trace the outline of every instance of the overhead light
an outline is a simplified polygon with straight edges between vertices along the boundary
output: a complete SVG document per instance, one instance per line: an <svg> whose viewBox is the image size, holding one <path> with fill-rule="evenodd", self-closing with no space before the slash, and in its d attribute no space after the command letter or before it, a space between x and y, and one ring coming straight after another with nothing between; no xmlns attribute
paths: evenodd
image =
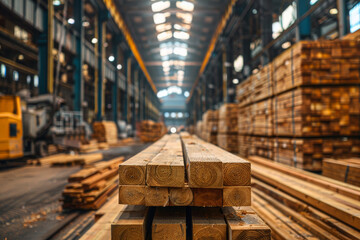
<svg viewBox="0 0 360 240"><path fill-rule="evenodd" d="M235 85L239 84L239 79L236 78L232 80L232 83Z"/></svg>
<svg viewBox="0 0 360 240"><path fill-rule="evenodd" d="M161 49L160 50L160 54L161 56L165 56L169 55L173 53L173 49L171 48L163 48Z"/></svg>
<svg viewBox="0 0 360 240"><path fill-rule="evenodd" d="M157 35L157 39L160 41L163 41L168 39L172 37L172 32L170 31L165 31L167 32L163 32Z"/></svg>
<svg viewBox="0 0 360 240"><path fill-rule="evenodd" d="M24 55L20 54L18 57L18 60L24 60Z"/></svg>
<svg viewBox="0 0 360 240"><path fill-rule="evenodd" d="M180 70L176 73L178 73L178 75L184 75L186 73L182 70Z"/></svg>
<svg viewBox="0 0 360 240"><path fill-rule="evenodd" d="M157 12L162 11L170 7L170 1L158 1L160 2L156 2L151 5L152 10L153 12Z"/></svg>
<svg viewBox="0 0 360 240"><path fill-rule="evenodd" d="M236 72L238 72L242 71L244 63L243 58L242 54L241 56L240 54L235 60L233 66L234 64L234 68Z"/></svg>
<svg viewBox="0 0 360 240"><path fill-rule="evenodd" d="M176 113L174 112L171 113L171 118L176 118ZM171 130L172 133L176 133L176 130L173 126L171 129ZM173 130L175 129L175 131Z"/></svg>
<svg viewBox="0 0 360 240"><path fill-rule="evenodd" d="M158 91L157 96L158 98L162 98L168 96L168 92L167 89L163 89L163 90Z"/></svg>
<svg viewBox="0 0 360 240"><path fill-rule="evenodd" d="M182 10L187 11L193 11L194 9L194 4L192 2L184 1L177 1L176 3L176 7Z"/></svg>
<svg viewBox="0 0 360 240"><path fill-rule="evenodd" d="M190 24L192 22L192 18L193 18L192 14L188 13L184 13L178 12L176 13L176 17L180 19L185 23Z"/></svg>
<svg viewBox="0 0 360 240"><path fill-rule="evenodd" d="M113 62L115 59L116 58L112 55L108 57L108 60L111 62Z"/></svg>
<svg viewBox="0 0 360 240"><path fill-rule="evenodd" d="M185 97L189 97L190 95L189 91L185 91L184 94Z"/></svg>
<svg viewBox="0 0 360 240"><path fill-rule="evenodd" d="M185 56L183 57L187 56L187 49L182 47L175 47L174 50L174 54L181 56Z"/></svg>
<svg viewBox="0 0 360 240"><path fill-rule="evenodd" d="M174 38L185 40L189 39L190 36L189 33L188 33L181 31L175 31L173 35L174 35Z"/></svg>
<svg viewBox="0 0 360 240"><path fill-rule="evenodd" d="M330 9L329 13L332 15L337 15L338 14L338 10L335 8L331 8L333 9Z"/></svg>
<svg viewBox="0 0 360 240"><path fill-rule="evenodd" d="M120 70L122 69L122 65L121 64L117 64L117 69Z"/></svg>
<svg viewBox="0 0 360 240"><path fill-rule="evenodd" d="M98 41L98 39L96 38L92 38L91 42L94 44L96 44Z"/></svg>
<svg viewBox="0 0 360 240"><path fill-rule="evenodd" d="M169 30L173 29L172 28L171 24L161 24L156 26L156 30L157 32L161 32Z"/></svg>
<svg viewBox="0 0 360 240"><path fill-rule="evenodd" d="M53 0L53 5L56 6L60 6L62 4L60 0Z"/></svg>
<svg viewBox="0 0 360 240"><path fill-rule="evenodd" d="M84 22L83 20L82 26L85 27L89 27L90 25L90 24L86 19Z"/></svg>
<svg viewBox="0 0 360 240"><path fill-rule="evenodd" d="M291 42L287 41L289 42L286 42L282 44L282 48L285 49L289 48L291 46Z"/></svg>
<svg viewBox="0 0 360 240"><path fill-rule="evenodd" d="M164 118L168 118L170 115L170 113L169 112L165 112L164 116L166 117Z"/></svg>
<svg viewBox="0 0 360 240"><path fill-rule="evenodd" d="M258 12L257 9L253 9L252 12L255 16Z"/></svg>
<svg viewBox="0 0 360 240"><path fill-rule="evenodd" d="M153 15L154 23L157 24L161 24L166 22L166 18L168 14L162 13L158 13Z"/></svg>
<svg viewBox="0 0 360 240"><path fill-rule="evenodd" d="M174 24L174 28L177 30L181 30L184 31L189 30L191 29L191 25L185 24Z"/></svg>
<svg viewBox="0 0 360 240"><path fill-rule="evenodd" d="M75 23L75 20L73 18L69 18L67 22L69 23L67 24L71 24L71 25Z"/></svg>
<svg viewBox="0 0 360 240"><path fill-rule="evenodd" d="M176 128L175 127L171 127L170 132L173 134L177 133L176 132Z"/></svg>

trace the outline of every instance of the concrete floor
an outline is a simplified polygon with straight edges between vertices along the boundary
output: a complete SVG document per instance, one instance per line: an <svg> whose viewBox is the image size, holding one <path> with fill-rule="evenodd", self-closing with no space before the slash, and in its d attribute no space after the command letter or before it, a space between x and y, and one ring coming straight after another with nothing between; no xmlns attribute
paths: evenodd
<svg viewBox="0 0 360 240"><path fill-rule="evenodd" d="M81 168L79 167L52 167L27 166L0 171L0 239L42 239L57 225L61 224L71 213L61 212L61 204L59 200L61 197L61 193L67 183L67 177ZM102 152L105 160L120 156L131 157L149 145L136 145L127 147L113 148Z"/></svg>

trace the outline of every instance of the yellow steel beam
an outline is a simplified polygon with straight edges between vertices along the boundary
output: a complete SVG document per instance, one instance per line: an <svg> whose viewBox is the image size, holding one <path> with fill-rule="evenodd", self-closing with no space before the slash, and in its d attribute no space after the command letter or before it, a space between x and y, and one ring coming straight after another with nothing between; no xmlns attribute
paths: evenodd
<svg viewBox="0 0 360 240"><path fill-rule="evenodd" d="M123 33L128 44L135 57L138 62L140 67L151 86L154 92L157 93L157 90L155 85L152 80L150 75L147 70L145 65L139 52L134 40L133 39L123 18L117 9L114 0L103 0L106 6L109 11L115 22Z"/></svg>
<svg viewBox="0 0 360 240"><path fill-rule="evenodd" d="M226 25L227 21L232 13L233 9L233 7L238 0L231 0L226 10L224 15L222 17L221 21L218 25L213 36L212 37L210 44L204 59L201 66L199 73L195 82L191 90L190 95L187 100L188 103L192 97L192 96L201 76L203 73L211 57L211 55L215 48L218 38L222 32Z"/></svg>

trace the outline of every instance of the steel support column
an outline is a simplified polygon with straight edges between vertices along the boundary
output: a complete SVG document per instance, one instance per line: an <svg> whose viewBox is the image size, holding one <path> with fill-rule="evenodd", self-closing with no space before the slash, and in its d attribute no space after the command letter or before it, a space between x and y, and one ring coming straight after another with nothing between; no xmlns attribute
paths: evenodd
<svg viewBox="0 0 360 240"><path fill-rule="evenodd" d="M297 41L298 41L311 38L311 20L310 16L308 16L297 26L296 31L296 37ZM310 2L310 1L297 0L296 2L297 6L297 14L298 18L299 18L305 14L310 8L311 7Z"/></svg>
<svg viewBox="0 0 360 240"><path fill-rule="evenodd" d="M84 13L83 8L83 0L79 0L74 2L74 18L75 20L74 27L76 30L76 55L73 61L73 64L75 68L74 75L74 111L82 111L82 105L84 93L83 78L82 72L83 60L83 51L84 37L84 33L82 25L82 21Z"/></svg>
<svg viewBox="0 0 360 240"><path fill-rule="evenodd" d="M348 13L347 4L347 0L337 0L338 16L339 35L340 38L344 37L345 35L349 33Z"/></svg>
<svg viewBox="0 0 360 240"><path fill-rule="evenodd" d="M227 87L227 94L226 102L229 103L234 102L235 97L235 93L234 86L232 82L233 78L233 54L232 43L232 39L230 39L230 40L226 45L226 64L225 62L226 69Z"/></svg>
<svg viewBox="0 0 360 240"><path fill-rule="evenodd" d="M117 121L119 120L118 117L118 104L119 100L118 96L119 88L119 69L118 71L117 66L119 63L119 49L118 44L122 39L122 37L118 35L116 35L113 40L112 45L113 49L112 50L114 58L115 76L115 77L112 89L112 102L113 120L118 128Z"/></svg>
<svg viewBox="0 0 360 240"><path fill-rule="evenodd" d="M272 41L272 0L260 0L260 15L261 35L261 45L263 49L269 43ZM261 57L261 64L264 65L268 64L271 59L271 55L269 50L268 49Z"/></svg>
<svg viewBox="0 0 360 240"><path fill-rule="evenodd" d="M242 46L241 50L242 50L243 61L244 63L242 71L244 78L246 78L250 75L252 67L252 63L251 48L250 46L251 42L250 30L249 17L247 14L244 18L244 20L241 26L241 30L242 42L241 41Z"/></svg>

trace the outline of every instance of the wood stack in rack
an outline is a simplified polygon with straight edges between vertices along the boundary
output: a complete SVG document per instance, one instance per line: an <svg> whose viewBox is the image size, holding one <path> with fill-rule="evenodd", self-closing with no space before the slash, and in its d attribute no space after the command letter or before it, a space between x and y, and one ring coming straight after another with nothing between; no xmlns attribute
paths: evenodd
<svg viewBox="0 0 360 240"><path fill-rule="evenodd" d="M65 187L62 194L63 198L62 200L63 204L63 208L68 209L97 209L101 206L106 202L107 198L117 187L117 182L118 166L124 159L124 157L120 157L106 162L100 162L83 169L76 173L71 175L68 179L69 183Z"/></svg>
<svg viewBox="0 0 360 240"><path fill-rule="evenodd" d="M211 143L216 145L217 143L218 124L219 118L219 110L209 110L204 113L202 118L203 120L202 135L204 140Z"/></svg>
<svg viewBox="0 0 360 240"><path fill-rule="evenodd" d="M99 142L105 142L109 144L112 144L117 142L118 141L117 130L116 124L112 121L104 121L100 122L94 122L93 125L93 130L94 132L92 137L95 139Z"/></svg>
<svg viewBox="0 0 360 240"><path fill-rule="evenodd" d="M220 107L219 112L219 122L218 127L217 142L218 146L230 152L237 153L238 151L238 106L235 104L225 104Z"/></svg>
<svg viewBox="0 0 360 240"><path fill-rule="evenodd" d="M307 41L299 42L279 56L268 67L269 71L261 71L247 79L248 83L244 83L238 87L240 105L239 114L239 141L249 145L243 148L242 155L246 157L249 153L260 152L267 148L267 156L287 164L314 171L321 170L321 161L323 157L338 156L342 153L347 153L349 157L360 156L360 149L348 145L357 143L357 139L360 135L360 84L360 42L353 40L323 40L321 41ZM269 72L267 86L271 89L265 94L260 94L253 90L248 97L247 103L243 99L242 86L251 89L255 87L254 79L263 79L267 72ZM254 144L255 136L271 139ZM265 99L255 97L264 95ZM302 148L302 144L309 147ZM273 150L268 149L272 146Z"/></svg>
<svg viewBox="0 0 360 240"><path fill-rule="evenodd" d="M324 159L323 162L322 174L327 177L340 181L354 185L360 187L360 158L352 158L348 159L341 159L337 160L333 159Z"/></svg>
<svg viewBox="0 0 360 240"><path fill-rule="evenodd" d="M112 225L112 239L145 239L149 237L153 239L219 239L236 238L240 235L245 237L254 236L270 239L270 230L256 214L251 209L250 166L249 162L187 133L183 133L180 135L167 135L146 149L119 166L119 204L131 204L122 211Z"/></svg>
<svg viewBox="0 0 360 240"><path fill-rule="evenodd" d="M166 134L166 128L163 122L155 123L154 121L150 120L145 120L140 123L140 131L139 136L141 141L144 142L154 142L158 140L165 134Z"/></svg>

